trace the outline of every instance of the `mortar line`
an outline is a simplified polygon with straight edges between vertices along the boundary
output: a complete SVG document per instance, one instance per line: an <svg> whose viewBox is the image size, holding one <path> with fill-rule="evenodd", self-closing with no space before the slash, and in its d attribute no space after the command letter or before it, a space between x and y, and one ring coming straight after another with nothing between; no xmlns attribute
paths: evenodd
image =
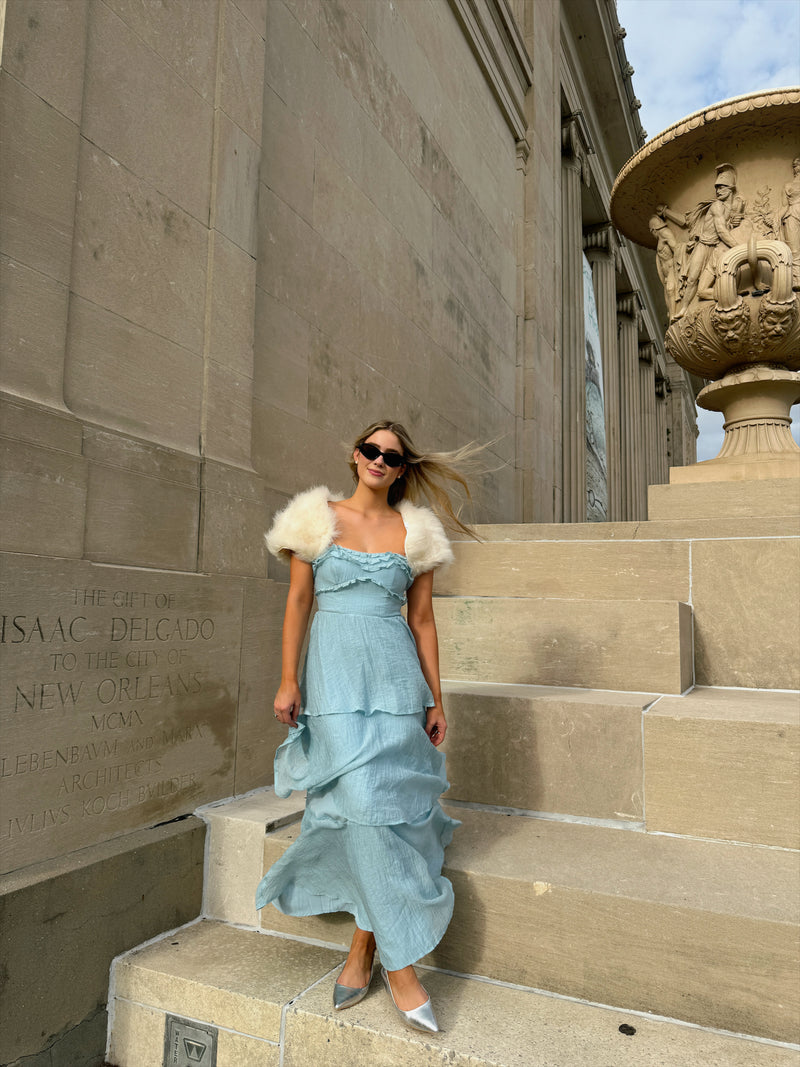
<svg viewBox="0 0 800 1067"><path fill-rule="evenodd" d="M208 909L210 888L210 875L212 827L209 820L198 814L201 809L197 809L194 813L195 817L201 818L205 826L204 845L203 880L201 903L201 917L206 918L209 913Z"/></svg>
<svg viewBox="0 0 800 1067"><path fill-rule="evenodd" d="M446 691L453 695L466 694L474 691L479 687L489 687L504 690L510 688L543 691L530 695L520 694L521 699L535 699L555 690L566 691L577 694L608 693L629 696L639 695L656 697L667 696L678 696L678 693L654 692L650 690L628 690L608 688L604 688L597 686L585 687L570 685L549 685L541 683L523 683L490 681L462 678L441 678L441 684L444 690L448 685L453 688ZM493 695L477 693L476 695Z"/></svg>
<svg viewBox="0 0 800 1067"><path fill-rule="evenodd" d="M236 714L234 718L233 761L233 787L235 793L238 767L239 735L241 716L238 711L243 701L242 683L245 648L245 639L246 615L245 610L247 598L246 578L242 577L240 589L240 615L239 638L239 654L237 668ZM209 828L206 835L210 837Z"/></svg>
<svg viewBox="0 0 800 1067"><path fill-rule="evenodd" d="M279 1041L278 1045L279 1049L279 1067L284 1067L285 1038L286 1018L286 1012L287 1004L284 1004L281 1009L281 1014L279 1030Z"/></svg>
<svg viewBox="0 0 800 1067"><path fill-rule="evenodd" d="M648 832L648 836L669 838L679 840L693 841L716 845L721 845L765 850L788 853L793 855L797 855L797 849L787 846L774 845L758 842L752 842L735 839L711 838L688 834L681 834L674 832L654 830Z"/></svg>
<svg viewBox="0 0 800 1067"><path fill-rule="evenodd" d="M109 969L110 972L106 1006L108 1019L107 1023L105 1047L105 1059L110 1061L111 1045L112 1034L114 1033L116 1010L116 985L117 981L116 968L113 959Z"/></svg>
<svg viewBox="0 0 800 1067"><path fill-rule="evenodd" d="M773 693L796 694L800 695L800 689L791 689L756 687L734 686L714 684L716 685L701 685L696 686L697 689L707 689L743 692L758 692Z"/></svg>
<svg viewBox="0 0 800 1067"><path fill-rule="evenodd" d="M587 816L574 815L567 813L557 813L524 809L497 805L481 804L466 801L450 800L444 797L443 802L446 806L479 812L484 812L557 822L583 825L617 830L634 831L641 831L644 825L641 819L604 819Z"/></svg>

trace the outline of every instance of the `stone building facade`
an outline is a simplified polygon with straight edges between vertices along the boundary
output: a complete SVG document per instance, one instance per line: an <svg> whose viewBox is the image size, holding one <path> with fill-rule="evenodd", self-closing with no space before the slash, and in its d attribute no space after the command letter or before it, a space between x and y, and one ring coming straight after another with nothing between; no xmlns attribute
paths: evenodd
<svg viewBox="0 0 800 1067"><path fill-rule="evenodd" d="M280 736L267 710L276 676L284 574L267 568L261 533L290 494L315 482L347 489L346 443L373 418L395 416L428 449L489 441L487 473L476 478L476 520L493 522L579 522L586 519L583 256L591 263L603 362L610 520L644 518L647 484L667 480L668 466L694 461L693 383L663 353L664 306L653 258L618 237L608 219L614 175L643 140L614 3L604 0L186 0L156 6L123 0L10 0L1 6L0 435L2 439L2 651L4 950L17 1025L6 1031L0 1061L14 1064L47 1048L64 1064L102 1028L108 961L115 953L197 913L202 871L202 826L189 815L197 806L270 782L272 752ZM46 950L70 962L31 970L30 944L57 899ZM76 953L76 929L91 917L104 931ZM125 923L109 923L124 901Z"/></svg>

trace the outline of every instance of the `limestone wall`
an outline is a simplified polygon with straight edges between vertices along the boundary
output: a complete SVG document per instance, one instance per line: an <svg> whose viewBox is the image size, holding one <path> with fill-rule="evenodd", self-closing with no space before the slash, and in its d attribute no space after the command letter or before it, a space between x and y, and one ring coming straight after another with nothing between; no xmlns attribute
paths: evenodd
<svg viewBox="0 0 800 1067"><path fill-rule="evenodd" d="M186 0L152 9L126 0L13 0L6 7L2 53L2 325L0 375L3 510L2 707L4 737L2 870L17 870L192 811L198 804L267 783L279 734L269 711L277 677L283 592L281 567L268 570L261 534L286 496L316 481L347 489L346 445L368 420L399 417L424 446L447 449L474 439L493 442L486 465L496 469L477 483L478 518L518 519L522 486L516 470L518 242L523 204L516 134L493 93L455 3L254 0Z"/></svg>
<svg viewBox="0 0 800 1067"><path fill-rule="evenodd" d="M470 53L469 45L448 3L357 4L333 2L321 4L269 4L257 247L253 462L273 487L288 493L316 479L342 484L341 448L364 423L385 412L396 413L425 445L449 448L471 439L498 441L494 448L506 462L483 487L483 505L491 514L515 512L514 460L516 263L514 213L517 178L514 139Z"/></svg>
<svg viewBox="0 0 800 1067"><path fill-rule="evenodd" d="M375 415L395 413L432 448L508 436L497 448L510 463L484 491L484 508L510 517L516 504L513 483L516 261L514 227L515 143L448 4L271 3L195 0L152 11L121 0L11 1L3 60L8 149L5 175L8 335L2 388L108 429L210 460L257 470L265 487L291 493L312 479L343 480L338 448ZM190 492L172 505L180 524L196 502ZM191 561L186 545L173 559L183 568Z"/></svg>

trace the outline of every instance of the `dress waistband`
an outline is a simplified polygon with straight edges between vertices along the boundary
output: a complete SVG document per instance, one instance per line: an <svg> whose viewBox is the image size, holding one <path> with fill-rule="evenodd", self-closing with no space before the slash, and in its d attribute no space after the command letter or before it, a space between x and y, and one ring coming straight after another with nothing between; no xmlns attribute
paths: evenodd
<svg viewBox="0 0 800 1067"><path fill-rule="evenodd" d="M401 615L400 604L395 604L390 602L384 603L366 604L360 607L356 610L348 610L324 606L318 602L318 613L326 613L358 616L381 617L395 617Z"/></svg>

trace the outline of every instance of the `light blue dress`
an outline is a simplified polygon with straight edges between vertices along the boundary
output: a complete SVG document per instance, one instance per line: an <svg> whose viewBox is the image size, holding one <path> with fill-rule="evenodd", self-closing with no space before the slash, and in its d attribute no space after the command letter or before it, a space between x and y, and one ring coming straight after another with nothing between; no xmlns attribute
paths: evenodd
<svg viewBox="0 0 800 1067"><path fill-rule="evenodd" d="M449 923L453 906L453 887L441 873L444 851L458 822L445 815L438 798L446 790L445 759L425 734L426 709L435 703L420 666L414 638L401 612L413 576L406 557L395 553L363 553L332 544L312 562L318 610L313 620L301 685L303 703L297 729L292 729L275 756L275 792L284 798L294 790L308 790L300 835L260 881L256 896L257 908L271 902L283 913L298 916L349 911L361 929L374 931L383 966L395 971L419 960L439 943Z"/></svg>

